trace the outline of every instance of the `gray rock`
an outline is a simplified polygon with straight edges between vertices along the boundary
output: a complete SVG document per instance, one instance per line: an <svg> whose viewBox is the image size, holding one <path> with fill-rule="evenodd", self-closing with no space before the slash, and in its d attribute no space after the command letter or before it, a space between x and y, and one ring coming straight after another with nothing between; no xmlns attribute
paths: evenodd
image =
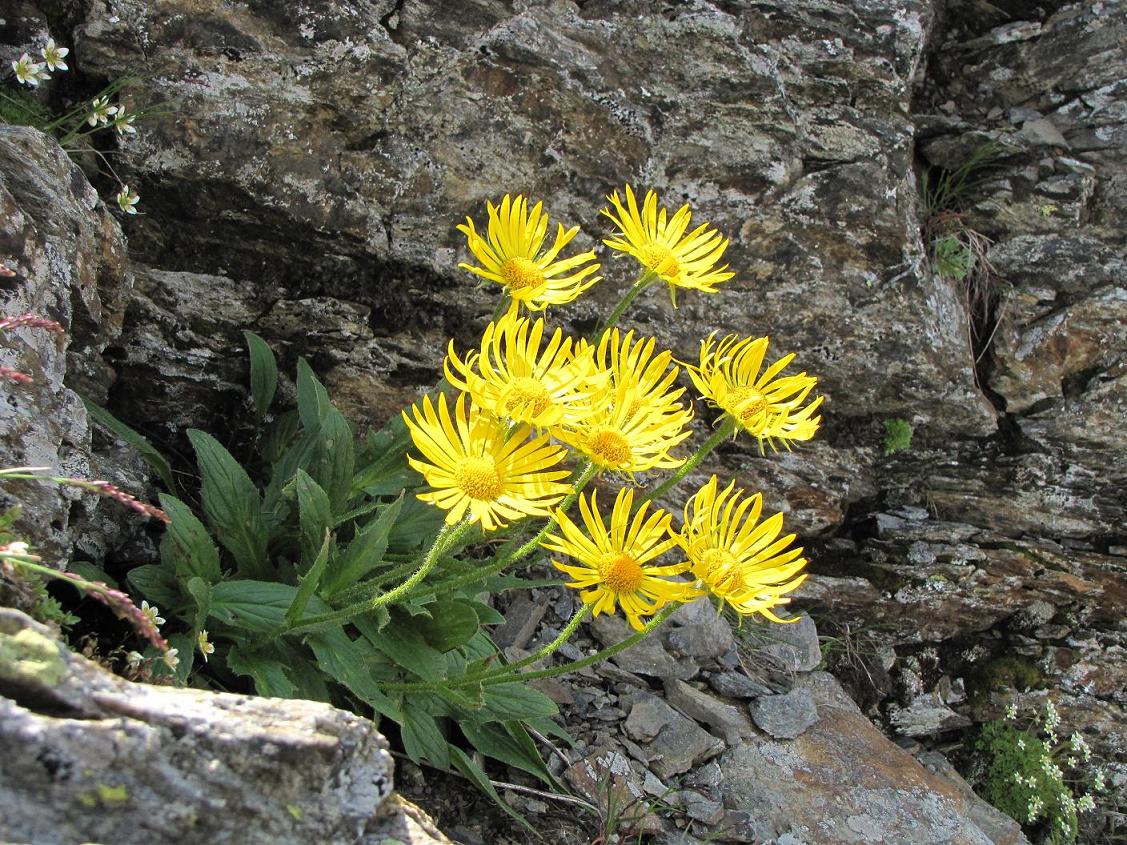
<svg viewBox="0 0 1127 845"><path fill-rule="evenodd" d="M741 672L718 672L710 675L708 679L709 685L717 692L724 696L749 699L756 698L762 695L769 695L782 691L778 688L763 681L751 678Z"/></svg>
<svg viewBox="0 0 1127 845"><path fill-rule="evenodd" d="M696 675L700 666L686 658L678 660L669 654L662 645L658 636L649 636L635 645L612 657L612 661L623 670L639 675L662 678L671 677L687 679ZM592 633L604 647L617 644L631 635L633 631L625 620L616 616L601 615L590 622L589 627Z"/></svg>
<svg viewBox="0 0 1127 845"><path fill-rule="evenodd" d="M684 811L686 816L705 825L715 826L722 820L725 812L722 802L714 801L699 793L692 790L681 790L671 795L669 800Z"/></svg>
<svg viewBox="0 0 1127 845"><path fill-rule="evenodd" d="M948 707L938 696L932 693L916 696L905 708L890 704L890 721L899 735L915 737L933 736L945 731L964 728L972 724L971 720Z"/></svg>
<svg viewBox="0 0 1127 845"><path fill-rule="evenodd" d="M525 593L519 593L505 610L505 622L492 630L491 634L495 643L502 648L513 646L523 648L527 646L546 610L546 602L533 602Z"/></svg>
<svg viewBox="0 0 1127 845"><path fill-rule="evenodd" d="M670 647L684 656L700 661L719 658L732 646L734 639L730 624L719 615L707 597L702 597L694 602L684 605L669 620L676 625L667 635L666 639Z"/></svg>
<svg viewBox="0 0 1127 845"><path fill-rule="evenodd" d="M754 730L746 712L740 708L723 702L683 681L673 678L665 680L665 697L670 705L683 714L713 729L730 745L738 742L740 738L754 734Z"/></svg>
<svg viewBox="0 0 1127 845"><path fill-rule="evenodd" d="M48 630L17 611L0 608L0 747L7 771L20 773L0 784L0 809L7 838L46 845L86 841L118 841L137 834L139 818L155 840L190 844L223 841L253 843L377 843L392 835L413 843L448 843L421 813L404 814L405 804L386 803L392 788L392 762L385 742L370 721L317 702L249 697L131 683L114 676L59 644Z"/></svg>
<svg viewBox="0 0 1127 845"><path fill-rule="evenodd" d="M681 715L658 697L648 693L640 692L633 697L633 705L623 727L626 735L643 744L646 762L656 775L663 779L686 772L696 765L715 756L724 749L723 742L707 733L693 721Z"/></svg>
<svg viewBox="0 0 1127 845"><path fill-rule="evenodd" d="M747 642L754 644L754 655L766 658L769 664L790 672L804 672L813 670L821 663L822 657L816 626L806 613L797 614L797 621L789 624L767 623L745 623L744 635Z"/></svg>
<svg viewBox="0 0 1127 845"><path fill-rule="evenodd" d="M929 771L946 779L962 790L968 801L968 815L983 832L988 836L994 845L1028 845L1028 840L1025 836L1020 824L976 795L971 787L958 773L942 753L935 751L924 751L916 754L916 759Z"/></svg>
<svg viewBox="0 0 1127 845"><path fill-rule="evenodd" d="M1018 134L1025 139L1036 145L1059 147L1068 149L1069 145L1064 136L1047 117L1025 121Z"/></svg>
<svg viewBox="0 0 1127 845"><path fill-rule="evenodd" d="M749 709L756 726L774 737L781 739L793 739L799 736L818 721L819 715L811 694L806 689L795 689L788 693L777 695L763 696L751 702Z"/></svg>

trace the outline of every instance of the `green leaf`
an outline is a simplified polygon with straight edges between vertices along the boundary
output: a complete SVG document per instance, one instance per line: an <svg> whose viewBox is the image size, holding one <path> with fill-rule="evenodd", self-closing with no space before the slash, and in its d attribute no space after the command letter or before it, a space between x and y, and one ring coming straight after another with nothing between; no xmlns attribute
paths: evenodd
<svg viewBox="0 0 1127 845"><path fill-rule="evenodd" d="M271 649L256 650L235 645L228 650L227 665L235 674L248 675L254 680L256 691L259 695L270 697L293 698L299 690L286 674L284 664Z"/></svg>
<svg viewBox="0 0 1127 845"><path fill-rule="evenodd" d="M463 751L456 746L450 744L449 749L451 761L455 767L481 791L487 795L505 812L513 818L538 839L539 835L524 817L501 799L485 772Z"/></svg>
<svg viewBox="0 0 1127 845"><path fill-rule="evenodd" d="M331 405L321 420L318 454L312 474L329 495L334 512L343 512L350 495L355 462L354 439L352 429L342 414Z"/></svg>
<svg viewBox="0 0 1127 845"><path fill-rule="evenodd" d="M261 440L260 453L265 463L272 466L281 460L286 451L290 447L301 431L301 423L299 414L293 409L277 415Z"/></svg>
<svg viewBox="0 0 1127 845"><path fill-rule="evenodd" d="M269 345L255 333L248 331L243 332L247 343L250 356L250 385L252 398L260 421L264 418L272 402L278 382L278 371L275 357Z"/></svg>
<svg viewBox="0 0 1127 845"><path fill-rule="evenodd" d="M334 559L324 579L322 594L329 599L356 583L380 564L387 549L391 530L397 519L403 504L403 495L385 506L378 518L367 524L357 532L345 550Z"/></svg>
<svg viewBox="0 0 1127 845"><path fill-rule="evenodd" d="M459 727L473 746L487 756L524 771L538 778L550 787L557 787L555 781L540 755L535 745L519 722L480 724L475 719L464 719L459 721Z"/></svg>
<svg viewBox="0 0 1127 845"><path fill-rule="evenodd" d="M168 491L175 492L176 488L171 468L168 462L151 444L145 437L115 417L107 410L85 398L81 397L88 415L98 424L134 448L158 475Z"/></svg>
<svg viewBox="0 0 1127 845"><path fill-rule="evenodd" d="M405 751L412 760L417 763L424 759L435 766L448 769L450 765L449 745L439 728L436 719L420 707L411 705L410 698L404 702L402 710L401 735Z"/></svg>
<svg viewBox="0 0 1127 845"><path fill-rule="evenodd" d="M317 482L303 470L298 469L293 479L287 487L287 491L293 491L297 496L299 512L299 522L302 538L302 557L307 567L318 554L324 542L326 534L333 525L333 517L329 497Z"/></svg>
<svg viewBox="0 0 1127 845"><path fill-rule="evenodd" d="M187 432L196 454L202 480L201 497L205 514L219 540L232 554L241 573L253 577L267 577L272 574L266 553L267 536L262 517L262 502L258 491L246 472L214 438L202 431L191 429Z"/></svg>
<svg viewBox="0 0 1127 845"><path fill-rule="evenodd" d="M211 604L212 592L210 585L199 577L192 577L187 581L186 588L196 602L196 613L192 623L193 629L197 632L205 628L205 622L209 614Z"/></svg>
<svg viewBox="0 0 1127 845"><path fill-rule="evenodd" d="M221 623L245 630L260 633L272 633L282 626L286 612L292 605L297 595L297 588L291 585L253 580L233 580L221 582L213 587L210 616ZM328 605L314 595L310 600L306 609L312 615L319 615L330 611Z"/></svg>
<svg viewBox="0 0 1127 845"><path fill-rule="evenodd" d="M170 646L177 649L177 666L171 671L181 686L186 683L194 664L196 640L194 635L186 634L174 634L167 638Z"/></svg>
<svg viewBox="0 0 1127 845"><path fill-rule="evenodd" d="M406 454L410 439L408 430L400 417L395 416L378 432L369 432L366 442L358 458L362 468L357 471L352 481L352 493L366 492L370 496L392 495L418 483L419 475L407 465Z"/></svg>
<svg viewBox="0 0 1127 845"><path fill-rule="evenodd" d="M413 622L415 627L431 647L443 653L450 651L468 642L479 630L478 618L473 608L467 603L455 600L453 601L439 601L427 607L430 617L416 618Z"/></svg>
<svg viewBox="0 0 1127 845"><path fill-rule="evenodd" d="M485 706L479 718L485 721L500 721L523 720L545 716L554 716L559 712L556 704L544 694L522 682L509 682L484 687Z"/></svg>
<svg viewBox="0 0 1127 845"><path fill-rule="evenodd" d="M462 599L461 601L473 608L478 618L479 624L483 625L502 624L505 622L505 616L492 607L480 601L469 599Z"/></svg>
<svg viewBox="0 0 1127 845"><path fill-rule="evenodd" d="M380 630L374 630L375 626L367 625L361 629L367 638L375 648L394 662L417 675L425 681L437 681L442 680L446 666L446 661L442 653L429 646L418 631L414 629L412 622L400 613L393 613L393 622Z"/></svg>
<svg viewBox="0 0 1127 845"><path fill-rule="evenodd" d="M172 607L179 603L182 595L179 584L173 572L165 567L153 564L148 564L132 568L127 575L127 579L134 588L146 599L157 606Z"/></svg>
<svg viewBox="0 0 1127 845"><path fill-rule="evenodd" d="M332 533L326 528L324 532L324 539L320 550L312 566L306 575L299 576L300 582L297 592L292 603L285 613L285 621L288 627L295 625L304 613L306 608L313 597L316 589L327 564L332 543Z"/></svg>
<svg viewBox="0 0 1127 845"><path fill-rule="evenodd" d="M161 507L168 515L171 521L166 529L160 545L161 557L165 564L173 567L178 577L185 582L193 577L198 577L209 583L217 583L221 578L219 553L206 528L183 502L170 494L160 494Z"/></svg>
<svg viewBox="0 0 1127 845"><path fill-rule="evenodd" d="M67 565L67 569L85 579L91 581L100 581L115 589L119 589L118 582L106 573L104 569L88 561L80 560L72 560Z"/></svg>
<svg viewBox="0 0 1127 845"><path fill-rule="evenodd" d="M271 479L265 491L263 507L266 512L275 514L284 489L292 480L297 470L312 470L319 443L318 428L312 432L306 432L287 449L281 459L272 466Z"/></svg>
<svg viewBox="0 0 1127 845"><path fill-rule="evenodd" d="M406 494L401 512L389 535L389 550L398 553L408 553L419 547L425 542L432 542L444 524L444 511L432 505L421 502L412 494Z"/></svg>
<svg viewBox="0 0 1127 845"><path fill-rule="evenodd" d="M382 690L372 674L369 665L372 655L362 642L352 640L341 627L334 630L319 632L307 637L306 641L315 654L320 669L372 707L378 713L398 723L402 721L400 710Z"/></svg>
<svg viewBox="0 0 1127 845"><path fill-rule="evenodd" d="M298 362L296 383L299 414L305 431L309 432L317 430L331 405L327 392L318 380L306 360L302 357Z"/></svg>

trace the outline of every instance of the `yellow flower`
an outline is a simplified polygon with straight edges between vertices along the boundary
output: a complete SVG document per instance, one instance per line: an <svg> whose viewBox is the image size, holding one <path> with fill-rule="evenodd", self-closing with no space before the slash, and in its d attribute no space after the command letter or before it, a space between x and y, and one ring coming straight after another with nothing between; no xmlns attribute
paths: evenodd
<svg viewBox="0 0 1127 845"><path fill-rule="evenodd" d="M539 428L580 422L608 400L605 388L607 377L596 377L594 362L589 353L577 356L573 352L573 341L558 329L541 349L545 328L543 319L516 318L511 312L498 322L489 324L482 339L479 352L471 352L464 360L459 358L451 341L445 364L445 377L455 388L469 393L477 406L505 419Z"/></svg>
<svg viewBox="0 0 1127 845"><path fill-rule="evenodd" d="M550 444L546 435L529 440L530 428L522 425L509 432L506 425L468 403L464 394L459 396L452 417L448 409L445 395L440 393L435 407L428 396L403 415L414 444L424 456L422 460L408 456L409 464L422 474L434 491L422 493L417 497L448 511L445 522L454 525L469 511L470 522L479 522L486 532L526 516L545 516L570 490L569 485L558 482L569 475L568 470L551 470L564 458L566 450Z"/></svg>
<svg viewBox="0 0 1127 845"><path fill-rule="evenodd" d="M533 311L543 310L546 306L569 303L602 278L595 275L599 267L593 250L562 259L558 258L560 251L579 233L579 226L567 230L559 223L553 246L542 252L549 222L548 215L543 213L543 203L539 202L529 211L527 198L519 194L514 200L506 194L499 206L487 203L489 220L486 238L477 233L472 218L456 228L466 235L469 249L481 266L462 263L458 266L485 279L504 285L512 299L512 311L521 304Z"/></svg>
<svg viewBox="0 0 1127 845"><path fill-rule="evenodd" d="M704 223L686 234L692 216L689 204L684 205L669 218L665 208L658 210L658 200L655 191L647 191L641 210L629 184L625 188L626 203L621 202L617 191L607 197L615 210L604 208L601 213L611 219L619 229L618 236L604 241L608 247L634 256L646 270L668 283L674 304L677 288L693 289L708 293L718 292L716 286L734 277L734 273L727 270L728 265L716 267L730 241Z"/></svg>
<svg viewBox="0 0 1127 845"><path fill-rule="evenodd" d="M742 428L774 448L773 440L779 440L789 449L789 440L803 441L811 439L819 428L821 416L813 416L825 397L820 396L801 408L818 380L803 373L794 376L776 377L795 357L792 352L760 372L768 345L768 337L739 339L736 335L727 335L716 344L714 333L702 341L699 367L687 366L690 377L699 391L715 405L732 417Z"/></svg>
<svg viewBox="0 0 1127 845"><path fill-rule="evenodd" d="M580 597L584 603L593 606L593 614L613 613L619 604L632 626L637 631L644 627L640 617L651 615L670 601L682 601L688 595L695 595L687 582L665 579L688 570L688 564L654 566L646 565L673 547L675 541L667 536L672 516L659 508L647 515L649 503L643 503L631 519L633 489L623 489L618 493L612 512L609 531L597 507L595 491L589 500L582 494L578 500L586 532L559 510L555 512L560 534L548 534L541 543L544 548L570 556L581 565L571 566L552 560L554 566L572 578L568 586L582 590Z"/></svg>
<svg viewBox="0 0 1127 845"><path fill-rule="evenodd" d="M672 389L679 368L670 368L672 354L667 350L653 357L654 340L634 342L633 330L622 336L616 328L603 336L595 353L596 366L610 374L609 402L578 425L565 425L554 432L559 439L586 455L597 466L605 470L631 474L656 468L671 469L680 466L685 460L671 455L669 450L692 434L688 426L693 412L677 401L684 389Z"/></svg>
<svg viewBox="0 0 1127 845"><path fill-rule="evenodd" d="M759 524L763 501L760 493L745 497L744 489L735 489L734 482L718 493L718 481L715 475L685 505L683 528L673 538L688 557L692 572L701 587L724 601L741 615L760 614L776 622L793 621L780 619L770 609L791 601L785 595L798 587L806 579L806 574L796 575L808 562L801 556L803 548L788 548L796 538L794 534L778 538L784 522L780 512Z"/></svg>

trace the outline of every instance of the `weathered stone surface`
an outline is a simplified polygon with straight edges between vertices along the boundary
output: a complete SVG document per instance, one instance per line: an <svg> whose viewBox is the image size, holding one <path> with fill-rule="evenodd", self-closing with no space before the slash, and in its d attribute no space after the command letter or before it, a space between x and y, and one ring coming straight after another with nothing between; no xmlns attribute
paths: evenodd
<svg viewBox="0 0 1127 845"><path fill-rule="evenodd" d="M787 693L760 697L751 702L748 708L756 726L777 739L793 739L799 736L818 721L819 716L816 704L809 691L803 688L797 688Z"/></svg>
<svg viewBox="0 0 1127 845"><path fill-rule="evenodd" d="M672 708L660 698L648 693L640 692L632 695L632 706L623 726L626 735L642 744L645 761L657 776L664 779L687 771L694 766L717 755L724 749L724 743Z"/></svg>
<svg viewBox="0 0 1127 845"><path fill-rule="evenodd" d="M731 704L726 703L707 693L679 679L673 678L666 680L664 686L666 700L678 711L702 724L712 728L730 744L736 743L742 737L754 734L754 730L745 711Z"/></svg>
<svg viewBox="0 0 1127 845"><path fill-rule="evenodd" d="M768 695L782 691L756 679L751 678L741 672L718 672L710 675L708 679L709 685L717 692L723 695L736 698L755 698L762 695Z"/></svg>
<svg viewBox="0 0 1127 845"><path fill-rule="evenodd" d="M907 706L890 705L890 722L899 734L912 737L933 736L946 731L967 727L973 723L970 719L954 711L935 694L926 694L915 697Z"/></svg>
<svg viewBox="0 0 1127 845"><path fill-rule="evenodd" d="M863 717L830 675L815 673L799 681L816 702L821 719L797 739L780 742L764 738L728 751L719 760L725 776L719 787L729 812L726 818L741 841L768 841L789 832L799 841L811 843L950 843L990 845L991 839L968 817L972 800L963 790L923 768L911 755L891 743Z"/></svg>
<svg viewBox="0 0 1127 845"><path fill-rule="evenodd" d="M1028 840L1017 822L976 795L971 788L942 754L934 751L917 753L917 760L930 771L945 778L963 790L969 801L968 814L975 823L990 839L994 845L1028 845Z"/></svg>
<svg viewBox="0 0 1127 845"><path fill-rule="evenodd" d="M821 649L816 626L806 613L793 614L798 621L786 624L779 624L765 620L760 622L750 620L744 623L743 638L744 643L754 647L754 659L768 662L783 672L806 672L817 668L822 659Z"/></svg>
<svg viewBox="0 0 1127 845"><path fill-rule="evenodd" d="M17 611L0 608L0 747L8 774L0 785L0 814L5 838L44 845L82 841L119 841L146 832L154 840L193 843L232 841L251 843L381 843L391 834L408 843L448 843L421 814L384 803L392 789L392 764L386 743L370 721L316 702L260 698L129 683L65 649L45 628Z"/></svg>
<svg viewBox="0 0 1127 845"><path fill-rule="evenodd" d="M72 386L95 401L103 401L112 375L101 354L120 332L131 280L126 268L125 245L118 226L78 168L54 140L30 128L0 125L0 262L18 275L0 278L0 313L8 317L29 313L61 323L67 334L61 336L40 329L24 328L0 332L0 364L32 377L32 383L20 385L3 380L4 401L0 403L0 466L45 466L60 474L90 478L109 473L121 486L136 488L145 476L124 457L113 467L105 466L98 452L114 453L114 448L94 449L85 408ZM0 494L0 509L20 501L24 514L15 529L39 547L48 561L66 560L80 539L88 555L103 555L109 538L120 538L123 520L104 515L115 507L70 490L36 482L6 482Z"/></svg>
<svg viewBox="0 0 1127 845"><path fill-rule="evenodd" d="M675 612L670 621L674 626L666 636L669 646L677 652L694 660L701 661L720 657L731 647L734 641L731 625L719 614L706 596L694 602L684 605Z"/></svg>
<svg viewBox="0 0 1127 845"><path fill-rule="evenodd" d="M659 636L650 636L610 659L622 669L632 673L661 678L672 677L687 679L695 676L700 667L686 658L678 660L666 651ZM622 617L602 615L590 621L590 630L604 647L615 645L630 636L634 632Z"/></svg>

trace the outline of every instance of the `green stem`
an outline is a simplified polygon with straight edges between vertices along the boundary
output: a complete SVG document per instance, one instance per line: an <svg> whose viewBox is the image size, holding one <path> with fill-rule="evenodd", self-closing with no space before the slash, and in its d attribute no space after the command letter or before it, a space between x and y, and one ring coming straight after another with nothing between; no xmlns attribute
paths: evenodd
<svg viewBox="0 0 1127 845"><path fill-rule="evenodd" d="M650 491L641 499L640 503L649 502L666 492L678 483L724 440L733 434L737 430L737 420L729 414L725 414L718 428L700 448L691 456L667 479L657 487Z"/></svg>
<svg viewBox="0 0 1127 845"><path fill-rule="evenodd" d="M441 555L471 524L467 519L452 529L450 525L444 525L424 558L423 563L415 573L398 586L387 592L337 611L334 611L307 619L279 631L278 634L291 633L307 629L320 627L346 621L397 601L409 593L418 583L422 581L438 561Z"/></svg>
<svg viewBox="0 0 1127 845"><path fill-rule="evenodd" d="M387 683L380 686L386 692L408 692L431 691L437 688L454 688L471 685L480 682L492 684L501 683L502 676L510 676L514 679L523 678L517 674L518 670L545 658L556 652L571 636L589 615L591 610L591 605L583 604L556 638L534 653L514 663L501 665L446 682L438 683L427 682L405 683Z"/></svg>
<svg viewBox="0 0 1127 845"><path fill-rule="evenodd" d="M502 295L490 321L496 323L499 318L506 313L509 308L511 301L511 297L506 290Z"/></svg>
<svg viewBox="0 0 1127 845"><path fill-rule="evenodd" d="M588 657L559 666L536 671L518 674L515 679L524 682L568 674L607 659L629 648L646 637L666 620L682 605L679 601L668 605L650 620L640 631L636 631L620 643L603 649ZM487 686L509 681L505 676L485 678L482 683Z"/></svg>
<svg viewBox="0 0 1127 845"><path fill-rule="evenodd" d="M657 274L647 269L636 281L619 302L610 315L600 328L594 338L596 343L612 328L616 325L623 314L637 296L658 278Z"/></svg>
<svg viewBox="0 0 1127 845"><path fill-rule="evenodd" d="M446 581L437 582L435 586L446 592L477 582L498 573L511 564L522 560L535 550L546 535L556 524L557 518L553 515L542 529L531 539L512 552L499 555L483 566L470 572ZM566 512L599 469L592 464L587 462L577 470L579 474L572 491L562 501L558 507L559 511Z"/></svg>

